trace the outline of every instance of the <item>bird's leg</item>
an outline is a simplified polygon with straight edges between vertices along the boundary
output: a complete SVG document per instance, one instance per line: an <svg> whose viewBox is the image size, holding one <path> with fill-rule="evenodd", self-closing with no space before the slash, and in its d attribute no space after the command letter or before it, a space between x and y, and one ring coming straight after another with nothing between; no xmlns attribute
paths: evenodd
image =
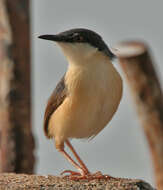
<svg viewBox="0 0 163 190"><path fill-rule="evenodd" d="M77 180L84 179L92 180L95 179L104 179L106 180L112 178L112 177L108 175L104 175L99 171L95 173L91 174L93 173L90 173L88 169L77 153L73 147L69 140L66 140L65 142L72 152L78 161L80 165L84 172L83 175L79 176L75 176L75 174L71 179Z"/></svg>
<svg viewBox="0 0 163 190"><path fill-rule="evenodd" d="M89 172L88 168L86 166L79 156L78 155L75 150L71 144L67 139L66 141L65 141L67 145L70 149L80 164L80 165L74 161L68 153L64 150L64 146L58 147L57 145L57 148L63 155L73 166L79 170L79 172L72 171L70 170L66 170L61 173L61 175L66 174L64 173L69 173L71 174L64 177L68 178L67 177L72 180L78 180L85 179L89 180L98 179L109 179L112 177L108 175L104 175L100 172L97 172L93 174Z"/></svg>
<svg viewBox="0 0 163 190"><path fill-rule="evenodd" d="M70 173L72 175L80 175L81 176L85 174L85 170L84 172L83 169L74 161L64 149L59 149L59 152L63 154L63 155L74 167L78 169L80 173L69 170L66 170L60 174L63 175L65 173Z"/></svg>
<svg viewBox="0 0 163 190"><path fill-rule="evenodd" d="M89 170L88 169L77 153L70 142L68 141L70 140L66 140L65 142L72 152L78 161L80 165L83 169L85 172L85 174L90 174Z"/></svg>

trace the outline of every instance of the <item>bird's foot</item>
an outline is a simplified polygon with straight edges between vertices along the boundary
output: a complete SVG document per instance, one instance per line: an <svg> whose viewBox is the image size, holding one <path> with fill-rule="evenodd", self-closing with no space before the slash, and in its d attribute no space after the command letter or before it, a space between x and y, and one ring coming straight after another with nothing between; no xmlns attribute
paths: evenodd
<svg viewBox="0 0 163 190"><path fill-rule="evenodd" d="M71 175L67 175L63 177L76 176L81 176L81 173L70 170L66 170L62 172L61 175L65 175L63 174L68 173Z"/></svg>
<svg viewBox="0 0 163 190"><path fill-rule="evenodd" d="M86 180L90 181L91 180L98 179L101 180L99 179L108 180L112 178L114 178L108 175L104 175L99 171L93 174L89 173L81 174L80 172L76 172L69 170L65 170L65 171L60 174L62 175L66 173L70 173L70 175L65 175L64 178L76 181L82 180Z"/></svg>
<svg viewBox="0 0 163 190"><path fill-rule="evenodd" d="M89 177L91 180L96 179L101 179L108 180L112 178L113 178L113 177L109 175L103 174L99 171L97 172L92 174L91 173Z"/></svg>

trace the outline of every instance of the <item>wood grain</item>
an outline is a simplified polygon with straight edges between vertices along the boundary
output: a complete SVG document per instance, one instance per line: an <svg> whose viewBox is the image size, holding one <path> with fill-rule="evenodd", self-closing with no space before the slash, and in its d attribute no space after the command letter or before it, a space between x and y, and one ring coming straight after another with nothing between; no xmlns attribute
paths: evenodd
<svg viewBox="0 0 163 190"><path fill-rule="evenodd" d="M158 189L161 190L163 189L163 98L161 86L159 81L159 77L156 72L156 68L157 66L154 62L151 56L150 50L146 44L142 42L131 41L129 42L125 42L118 45L113 49L114 53L118 56L119 62L126 78L126 80L130 88L133 99L135 103L136 108L138 115L143 127L144 132L147 138L152 157L155 174L155 179Z"/></svg>
<svg viewBox="0 0 163 190"><path fill-rule="evenodd" d="M35 175L15 174L9 174L5 173L7 174L0 174L0 190L3 189L8 190L12 189L13 190L23 190L27 189L32 190L80 190L154 190L151 185L141 180L134 179L114 178L113 178L109 180L95 180L89 181L85 180L79 181L74 181L66 179L61 178L63 177L58 177L50 175L45 176Z"/></svg>
<svg viewBox="0 0 163 190"><path fill-rule="evenodd" d="M31 116L30 77L30 30L29 5L29 1L23 0L0 0L0 172L15 172L22 173L20 172L32 173L33 169L34 161L33 151L34 147L34 142L33 137L31 131Z"/></svg>

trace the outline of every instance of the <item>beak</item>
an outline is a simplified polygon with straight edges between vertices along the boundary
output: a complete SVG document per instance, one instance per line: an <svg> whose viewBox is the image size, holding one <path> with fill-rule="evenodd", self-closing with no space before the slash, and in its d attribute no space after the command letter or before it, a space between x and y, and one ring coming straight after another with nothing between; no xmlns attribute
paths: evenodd
<svg viewBox="0 0 163 190"><path fill-rule="evenodd" d="M47 40L59 42L60 41L64 41L63 36L62 36L58 34L59 35L44 35L38 36L38 38Z"/></svg>

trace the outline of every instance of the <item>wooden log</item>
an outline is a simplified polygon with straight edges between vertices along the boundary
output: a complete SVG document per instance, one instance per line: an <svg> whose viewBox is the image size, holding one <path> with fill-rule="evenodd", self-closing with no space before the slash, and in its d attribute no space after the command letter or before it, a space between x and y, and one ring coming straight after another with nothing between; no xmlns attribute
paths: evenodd
<svg viewBox="0 0 163 190"><path fill-rule="evenodd" d="M129 86L136 106L137 112L143 127L146 136L148 141L152 157L154 167L155 175L155 179L157 186L159 190L163 189L163 98L161 88L158 77L155 70L155 66L149 52L149 48L144 43L140 42L135 42L127 42L121 43L113 48L113 52L118 56L119 62L126 77Z"/></svg>
<svg viewBox="0 0 163 190"><path fill-rule="evenodd" d="M16 174L9 174L5 173L7 174L0 174L0 190L2 189L9 190L18 190L16 189L22 190L26 189L31 190L64 190L71 190L122 190L154 190L151 185L141 180L131 179L117 178L113 178L109 180L94 180L90 181L86 180L74 181L66 179L62 177L57 177L49 175L45 176L34 175Z"/></svg>
<svg viewBox="0 0 163 190"><path fill-rule="evenodd" d="M23 0L0 0L0 172L13 172L22 173L22 172L29 173L33 173L34 159L33 153L34 145L33 137L31 131L30 92L30 38L29 15L29 1Z"/></svg>

